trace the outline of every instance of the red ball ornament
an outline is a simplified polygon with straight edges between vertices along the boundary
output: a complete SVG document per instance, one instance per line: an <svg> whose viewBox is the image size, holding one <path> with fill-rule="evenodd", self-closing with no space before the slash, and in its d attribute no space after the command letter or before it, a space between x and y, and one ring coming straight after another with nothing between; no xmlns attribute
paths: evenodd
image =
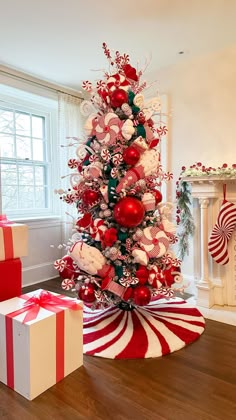
<svg viewBox="0 0 236 420"><path fill-rule="evenodd" d="M151 299L151 292L149 288L145 286L141 285L142 286L137 286L134 290L134 295L133 297L135 304L139 306L143 306L148 305Z"/></svg>
<svg viewBox="0 0 236 420"><path fill-rule="evenodd" d="M85 206L91 206L96 205L99 199L99 193L96 191L89 189L87 191L86 189L82 195L82 201Z"/></svg>
<svg viewBox="0 0 236 420"><path fill-rule="evenodd" d="M91 303L95 301L95 293L94 284L93 286L92 282L81 287L78 293L79 298L86 303Z"/></svg>
<svg viewBox="0 0 236 420"><path fill-rule="evenodd" d="M75 268L73 264L73 259L69 256L65 256L60 259L65 262L65 268L61 271L59 271L59 274L62 279L71 279L77 277L77 276L79 273L75 271Z"/></svg>
<svg viewBox="0 0 236 420"><path fill-rule="evenodd" d="M156 191L152 191L152 193L155 197L156 204L160 203L162 200L162 193L158 190L154 190Z"/></svg>
<svg viewBox="0 0 236 420"><path fill-rule="evenodd" d="M140 153L134 146L130 146L126 148L123 153L123 159L126 164L129 165L133 166L139 161L140 157Z"/></svg>
<svg viewBox="0 0 236 420"><path fill-rule="evenodd" d="M128 95L126 91L122 89L118 88L119 89L115 89L111 94L110 99L111 105L114 109L115 108L121 107L122 104L128 102Z"/></svg>
<svg viewBox="0 0 236 420"><path fill-rule="evenodd" d="M114 217L117 223L122 226L124 227L131 228L139 225L142 221L144 217L145 213L145 209L141 201L133 197L128 197L123 198L118 201L114 208Z"/></svg>

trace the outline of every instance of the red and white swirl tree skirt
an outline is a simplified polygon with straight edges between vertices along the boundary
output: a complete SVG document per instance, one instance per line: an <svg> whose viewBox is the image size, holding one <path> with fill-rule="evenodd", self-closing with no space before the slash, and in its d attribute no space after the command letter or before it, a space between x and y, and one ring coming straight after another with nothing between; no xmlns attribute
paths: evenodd
<svg viewBox="0 0 236 420"><path fill-rule="evenodd" d="M198 339L204 330L205 323L202 315L197 309L187 302L179 298L173 298L169 300L162 299L157 302L151 302L148 306L135 308L133 311L125 311L115 307L109 308L105 310L97 310L93 311L85 307L84 312L84 354L101 357L115 359L148 358L159 357L178 350Z"/></svg>

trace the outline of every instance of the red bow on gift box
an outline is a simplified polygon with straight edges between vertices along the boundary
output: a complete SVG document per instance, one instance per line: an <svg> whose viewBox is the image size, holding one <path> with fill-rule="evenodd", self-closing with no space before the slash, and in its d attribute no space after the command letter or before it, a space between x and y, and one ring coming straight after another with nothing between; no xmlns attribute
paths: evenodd
<svg viewBox="0 0 236 420"><path fill-rule="evenodd" d="M63 309L68 308L74 310L78 310L83 308L77 303L78 302L65 299L61 296L56 296L47 291L43 291L37 296L33 296L27 299L22 308L19 309L7 315L11 317L15 317L20 314L26 312L26 314L22 323L26 323L35 319L36 319L41 307L52 312L57 312L53 309Z"/></svg>

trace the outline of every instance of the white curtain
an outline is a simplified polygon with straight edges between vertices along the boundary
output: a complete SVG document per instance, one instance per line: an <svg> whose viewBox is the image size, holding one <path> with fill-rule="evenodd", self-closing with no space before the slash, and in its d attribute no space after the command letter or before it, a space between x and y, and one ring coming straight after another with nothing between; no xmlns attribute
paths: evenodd
<svg viewBox="0 0 236 420"><path fill-rule="evenodd" d="M72 141L66 137L77 137L82 138L82 123L80 111L80 106L82 99L67 94L59 93L58 100L58 125L59 141L60 145L67 146ZM62 237L63 243L67 242L71 235L71 231L73 224L73 218L76 214L76 209L71 205L65 203L61 200L62 228ZM67 164L69 158L75 158L75 147L60 147L60 167L61 177L65 176L72 173L72 171ZM60 188L67 190L70 186L70 176L62 178L60 184Z"/></svg>

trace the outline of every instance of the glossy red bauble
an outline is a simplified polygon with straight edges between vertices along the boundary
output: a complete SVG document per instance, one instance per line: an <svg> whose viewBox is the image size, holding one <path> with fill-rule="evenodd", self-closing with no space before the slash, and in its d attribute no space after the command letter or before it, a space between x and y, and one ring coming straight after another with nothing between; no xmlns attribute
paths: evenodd
<svg viewBox="0 0 236 420"><path fill-rule="evenodd" d="M151 299L151 292L149 288L145 286L141 285L142 286L138 286L134 289L134 293L133 298L135 304L139 306L143 306L148 305Z"/></svg>
<svg viewBox="0 0 236 420"><path fill-rule="evenodd" d="M99 193L96 191L89 189L85 191L84 192L82 195L82 201L85 206L92 206L96 204L99 200Z"/></svg>
<svg viewBox="0 0 236 420"><path fill-rule="evenodd" d="M152 193L155 197L156 204L160 203L162 200L162 193L158 190L154 190L156 191L152 191Z"/></svg>
<svg viewBox="0 0 236 420"><path fill-rule="evenodd" d="M114 217L117 223L122 226L124 227L131 228L139 225L143 220L145 213L145 209L141 201L133 197L124 197L118 201L114 208Z"/></svg>
<svg viewBox="0 0 236 420"><path fill-rule="evenodd" d="M69 256L63 256L61 260L65 262L65 268L61 271L59 271L59 274L62 279L71 279L77 277L78 273L77 271L76 273L73 263L73 259Z"/></svg>
<svg viewBox="0 0 236 420"><path fill-rule="evenodd" d="M128 102L128 95L126 91L122 89L118 88L119 89L116 89L112 92L110 97L111 105L114 109L115 108L121 107L121 105Z"/></svg>
<svg viewBox="0 0 236 420"><path fill-rule="evenodd" d="M95 292L94 285L91 283L89 283L80 288L80 289L78 293L79 298L86 303L91 303L95 301Z"/></svg>
<svg viewBox="0 0 236 420"><path fill-rule="evenodd" d="M123 159L126 164L129 165L133 166L139 161L140 157L140 153L134 146L130 146L126 148L123 153Z"/></svg>

